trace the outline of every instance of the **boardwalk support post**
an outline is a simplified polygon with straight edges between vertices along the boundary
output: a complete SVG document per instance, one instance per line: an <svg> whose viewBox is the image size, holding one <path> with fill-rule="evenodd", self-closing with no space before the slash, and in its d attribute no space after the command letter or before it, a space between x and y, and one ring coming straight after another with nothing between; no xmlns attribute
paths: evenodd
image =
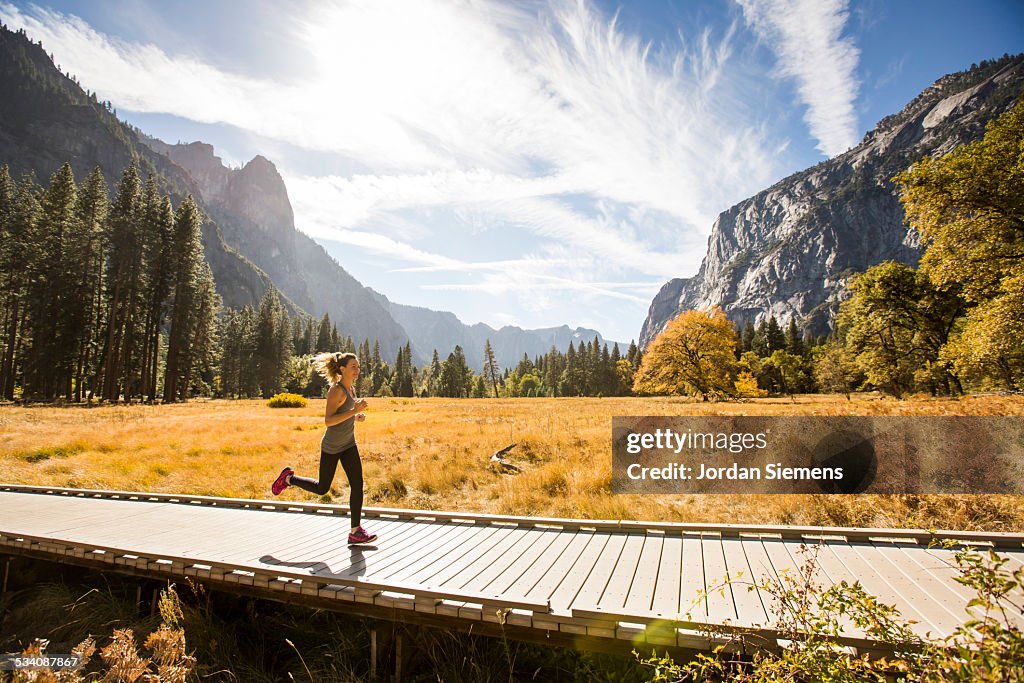
<svg viewBox="0 0 1024 683"><path fill-rule="evenodd" d="M5 561L3 580L2 585L2 589L0 589L0 594L6 594L7 590L9 571L11 560L13 558L7 557Z"/></svg>
<svg viewBox="0 0 1024 683"><path fill-rule="evenodd" d="M396 632L395 639L395 675L394 679L395 683L401 683L402 663L402 632Z"/></svg>
<svg viewBox="0 0 1024 683"><path fill-rule="evenodd" d="M370 633L370 678L375 680L377 672L377 632L376 628L371 628Z"/></svg>

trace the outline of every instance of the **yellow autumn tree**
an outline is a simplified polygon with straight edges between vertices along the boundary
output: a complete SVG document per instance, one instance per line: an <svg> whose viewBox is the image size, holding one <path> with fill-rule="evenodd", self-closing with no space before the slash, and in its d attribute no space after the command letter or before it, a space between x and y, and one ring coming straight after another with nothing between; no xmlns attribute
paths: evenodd
<svg viewBox="0 0 1024 683"><path fill-rule="evenodd" d="M918 229L926 249L920 265L938 289L959 292L970 308L942 352L942 359L961 373L998 378L1008 389L1024 387L1024 335L1020 333L1024 309L1024 98L1009 111L987 125L985 137L937 159L926 158L896 177L908 221Z"/></svg>
<svg viewBox="0 0 1024 683"><path fill-rule="evenodd" d="M665 330L652 341L645 354L634 381L634 391L639 394L686 395L700 396L704 400L728 395L734 392L733 376L736 364L735 354L736 338L735 329L720 308L715 307L705 311L697 310L686 311L667 324Z"/></svg>

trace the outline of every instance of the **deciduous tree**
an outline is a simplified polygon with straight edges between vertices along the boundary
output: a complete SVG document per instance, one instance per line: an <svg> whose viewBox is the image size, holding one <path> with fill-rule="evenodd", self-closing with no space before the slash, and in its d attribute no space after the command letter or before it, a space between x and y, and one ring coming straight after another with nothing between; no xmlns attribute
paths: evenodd
<svg viewBox="0 0 1024 683"><path fill-rule="evenodd" d="M731 394L734 389L732 377L735 366L736 335L733 327L721 309L716 307L706 311L689 310L683 313L668 324L663 332L653 340L645 353L635 379L634 392L650 394L680 394L699 395L703 400Z"/></svg>

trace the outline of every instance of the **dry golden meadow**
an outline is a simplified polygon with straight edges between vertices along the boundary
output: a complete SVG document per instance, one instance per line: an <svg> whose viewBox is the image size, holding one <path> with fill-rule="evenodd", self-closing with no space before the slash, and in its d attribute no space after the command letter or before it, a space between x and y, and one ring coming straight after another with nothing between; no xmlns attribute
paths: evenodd
<svg viewBox="0 0 1024 683"><path fill-rule="evenodd" d="M482 399L371 399L367 420L356 427L363 461L368 506L467 511L538 516L707 522L1016 530L1024 530L1024 498L1013 496L758 496L722 495L628 496L611 494L611 418L618 415L1024 415L1024 398L1007 396L898 400L868 396L802 396L795 399L765 399L746 402L701 403L679 398ZM67 487L179 493L270 499L270 484L284 464L293 466L299 474L316 476L325 402L314 399L303 409L270 409L264 401L215 401L160 406L75 407L0 407L0 482ZM322 499L293 487L282 499L347 502L347 483L340 469L331 493ZM490 454L514 442L518 444L509 457L523 472L504 475L491 468Z"/></svg>

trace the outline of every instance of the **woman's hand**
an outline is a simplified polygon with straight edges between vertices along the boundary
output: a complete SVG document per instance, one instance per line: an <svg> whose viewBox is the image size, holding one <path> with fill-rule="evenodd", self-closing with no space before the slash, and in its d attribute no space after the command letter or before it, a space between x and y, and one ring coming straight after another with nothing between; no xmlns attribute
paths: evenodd
<svg viewBox="0 0 1024 683"><path fill-rule="evenodd" d="M366 417L365 413L358 413L355 417L356 421L360 422L365 421Z"/></svg>
<svg viewBox="0 0 1024 683"><path fill-rule="evenodd" d="M363 399L359 399L355 404L355 409L358 411L366 410L368 406L367 400Z"/></svg>

